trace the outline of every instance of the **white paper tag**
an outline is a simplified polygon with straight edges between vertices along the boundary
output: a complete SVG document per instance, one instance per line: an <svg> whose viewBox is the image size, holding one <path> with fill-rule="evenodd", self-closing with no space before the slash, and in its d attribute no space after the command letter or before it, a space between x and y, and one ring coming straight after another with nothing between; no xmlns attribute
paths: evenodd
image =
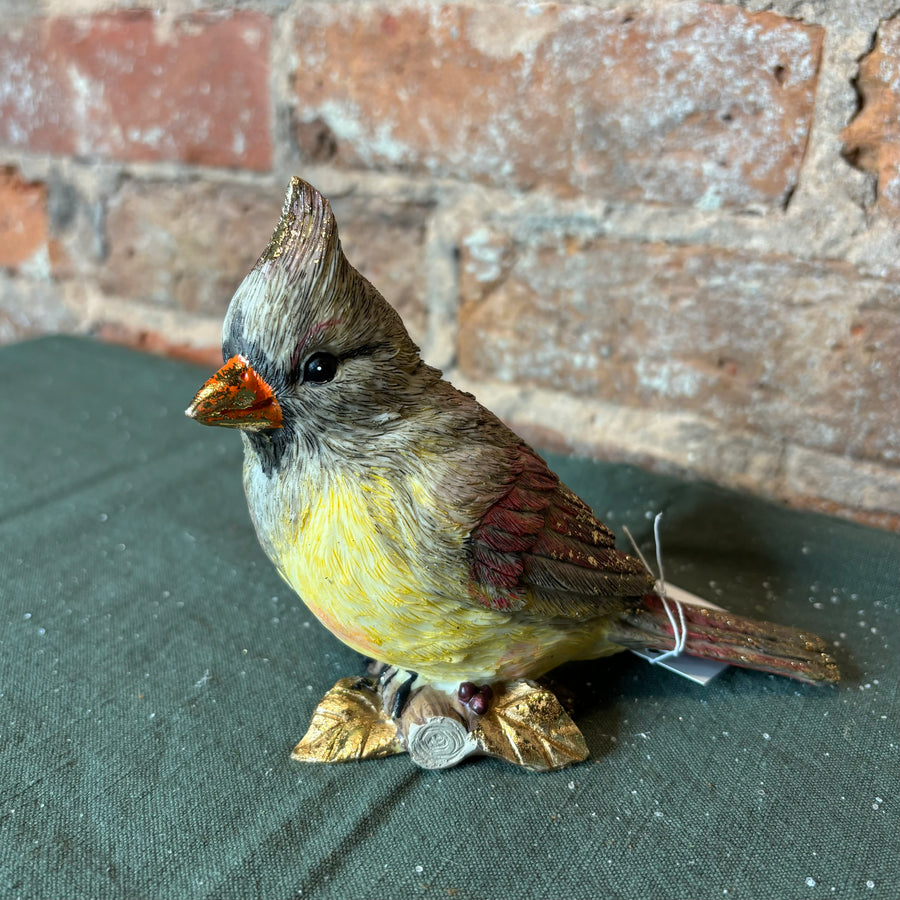
<svg viewBox="0 0 900 900"><path fill-rule="evenodd" d="M685 653L676 657L671 657L657 664L661 667L702 685L706 685L722 671L728 667L727 663L696 657ZM668 598L684 604L719 609L724 609L666 581L666 592ZM657 657L662 655L662 651L648 650L631 650L640 657L651 662Z"/></svg>

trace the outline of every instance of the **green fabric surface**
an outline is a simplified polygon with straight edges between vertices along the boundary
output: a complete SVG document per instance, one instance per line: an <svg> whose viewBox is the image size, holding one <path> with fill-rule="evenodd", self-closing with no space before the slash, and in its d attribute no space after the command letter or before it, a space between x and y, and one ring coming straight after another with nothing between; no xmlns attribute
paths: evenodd
<svg viewBox="0 0 900 900"><path fill-rule="evenodd" d="M257 545L242 496L238 435L185 420L183 411L208 371L79 339L53 338L1 348L0 571L0 898L541 898L892 898L900 896L900 829L898 821L898 705L900 541L896 535L627 467L550 456L558 473L618 532L625 523L648 548L654 512L665 512L663 539L669 580L736 611L810 628L833 644L845 678L837 687L818 688L732 667L705 689L626 654L558 669L557 683L578 696L575 717L593 754L586 763L556 773L537 775L495 760L478 759L441 773L417 769L407 757L331 766L294 763L289 757L321 695L339 678L361 673L361 659L322 629L280 579Z"/></svg>

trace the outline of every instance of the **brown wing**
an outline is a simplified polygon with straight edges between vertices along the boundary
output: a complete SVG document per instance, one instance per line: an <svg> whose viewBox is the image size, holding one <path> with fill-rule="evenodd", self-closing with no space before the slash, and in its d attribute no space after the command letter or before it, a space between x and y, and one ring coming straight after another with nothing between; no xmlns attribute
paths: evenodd
<svg viewBox="0 0 900 900"><path fill-rule="evenodd" d="M522 610L542 615L586 618L623 609L630 604L622 600L641 596L653 590L653 580L638 560L616 549L613 532L595 518L589 507L559 480L545 462L525 444L516 445L508 490L488 508L467 542L474 600L497 610Z"/></svg>

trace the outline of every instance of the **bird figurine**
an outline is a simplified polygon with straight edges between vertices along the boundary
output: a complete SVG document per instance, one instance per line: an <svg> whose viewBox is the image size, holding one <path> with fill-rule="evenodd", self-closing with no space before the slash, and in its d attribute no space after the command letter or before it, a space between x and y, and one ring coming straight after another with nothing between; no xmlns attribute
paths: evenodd
<svg viewBox="0 0 900 900"><path fill-rule="evenodd" d="M237 428L244 443L243 483L252 523L266 556L321 623L340 640L376 663L368 677L342 680L322 701L300 759L363 758L404 751L428 722L443 719L455 725L459 754L487 751L536 768L555 768L586 756L579 733L551 693L535 681L566 661L598 658L629 648L672 649L677 624L643 561L616 548L614 535L531 447L470 395L455 388L423 360L397 312L344 257L330 203L314 187L294 177L272 238L232 298L223 326L223 365L200 389L185 414L203 424ZM837 682L838 668L815 635L709 608L682 607L683 652L813 682ZM545 747L566 744L572 750L560 757Z"/></svg>

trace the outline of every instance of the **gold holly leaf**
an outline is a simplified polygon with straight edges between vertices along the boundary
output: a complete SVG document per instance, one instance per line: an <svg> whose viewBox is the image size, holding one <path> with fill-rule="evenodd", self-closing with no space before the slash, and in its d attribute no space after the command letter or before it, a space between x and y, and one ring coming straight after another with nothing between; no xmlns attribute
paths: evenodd
<svg viewBox="0 0 900 900"><path fill-rule="evenodd" d="M403 752L395 724L383 711L380 696L367 679L345 678L337 682L325 695L317 706L306 734L293 750L291 756L295 760L306 762L336 762L380 758Z"/></svg>
<svg viewBox="0 0 900 900"><path fill-rule="evenodd" d="M551 771L585 760L589 752L582 734L552 692L530 681L521 680L508 684L496 693L489 709L480 719L473 733L481 752L538 771Z"/></svg>

